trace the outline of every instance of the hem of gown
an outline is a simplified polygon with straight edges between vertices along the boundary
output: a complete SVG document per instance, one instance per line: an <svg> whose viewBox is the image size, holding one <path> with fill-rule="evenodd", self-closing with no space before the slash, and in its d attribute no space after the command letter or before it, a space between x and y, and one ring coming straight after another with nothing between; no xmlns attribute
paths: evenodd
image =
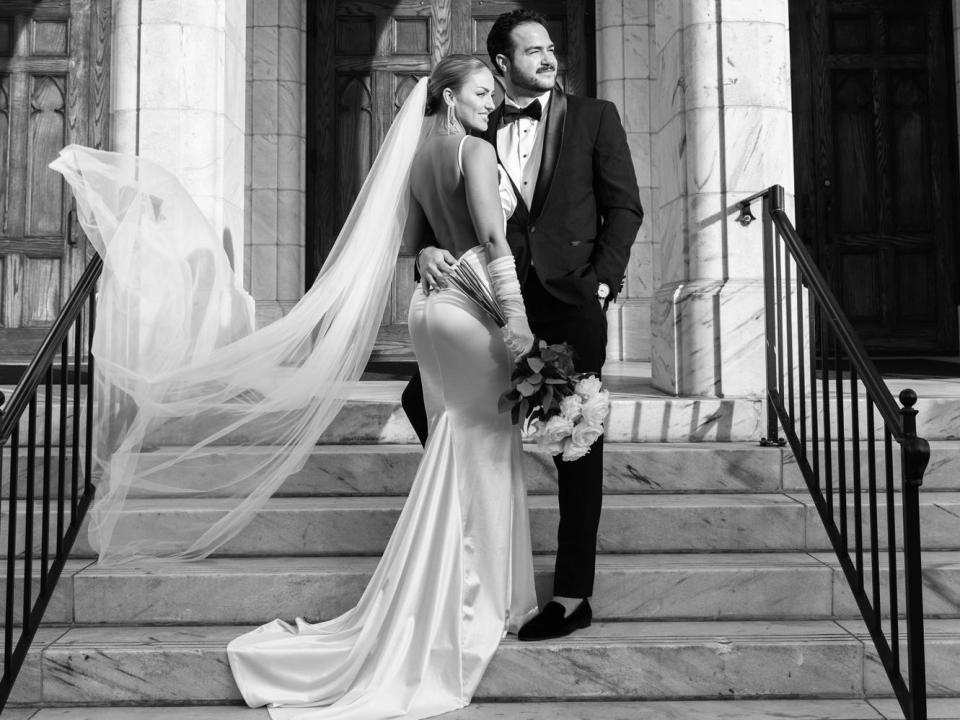
<svg viewBox="0 0 960 720"><path fill-rule="evenodd" d="M538 614L539 606L535 604L532 608L523 613L515 620L511 617L504 631L504 636L511 634L516 635L521 627Z"/></svg>

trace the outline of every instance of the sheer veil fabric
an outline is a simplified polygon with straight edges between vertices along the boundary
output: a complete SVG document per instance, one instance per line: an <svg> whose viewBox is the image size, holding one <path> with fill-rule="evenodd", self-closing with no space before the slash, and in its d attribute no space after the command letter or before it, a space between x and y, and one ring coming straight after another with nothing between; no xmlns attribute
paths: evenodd
<svg viewBox="0 0 960 720"><path fill-rule="evenodd" d="M51 164L72 187L81 224L104 262L94 343L96 385L94 458L101 469L89 532L101 564L202 558L231 541L290 474L300 469L321 433L330 425L359 379L372 348L385 307L407 213L409 172L425 120L426 78L414 87L396 118L323 269L310 290L284 318L254 332L253 302L232 270L221 240L188 194L170 173L143 159L71 145ZM206 497L208 511L195 513L139 513L150 497ZM151 454L158 445L178 447L174 453Z"/></svg>

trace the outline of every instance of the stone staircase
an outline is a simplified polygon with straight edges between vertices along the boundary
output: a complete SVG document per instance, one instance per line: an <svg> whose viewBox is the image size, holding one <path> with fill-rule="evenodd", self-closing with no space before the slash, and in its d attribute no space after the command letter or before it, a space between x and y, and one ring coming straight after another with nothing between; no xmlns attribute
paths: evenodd
<svg viewBox="0 0 960 720"><path fill-rule="evenodd" d="M504 641L482 682L473 705L450 718L668 718L833 718L839 720L902 717L789 450L759 447L761 406L751 399L700 400L664 397L644 385L613 377L606 382L616 391L609 426L593 627L565 639L540 643ZM224 655L228 639L275 617L327 620L352 606L361 593L396 520L421 452L398 405L400 382L364 383L363 402L350 403L299 474L292 476L247 529L207 562L148 568L97 568L83 533L62 578L3 718L25 719L267 718L266 711L242 708ZM940 398L921 408L922 433L932 440L933 459L921 492L930 718L960 718L960 443L949 433L960 399ZM529 447L526 458L537 585L542 599L549 598L557 516L552 461ZM217 500L134 500L145 523L162 513L208 514ZM153 455L159 460L176 449L174 432ZM215 455L206 472L217 473Z"/></svg>

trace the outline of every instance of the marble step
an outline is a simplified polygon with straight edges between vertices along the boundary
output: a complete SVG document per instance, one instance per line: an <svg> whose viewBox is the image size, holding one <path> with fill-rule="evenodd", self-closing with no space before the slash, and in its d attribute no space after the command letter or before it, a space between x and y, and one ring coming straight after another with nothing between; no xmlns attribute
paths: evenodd
<svg viewBox="0 0 960 720"><path fill-rule="evenodd" d="M771 697L855 699L891 695L886 679L879 674L863 629L855 621L723 622L601 622L564 639L539 643L521 643L509 637L501 644L477 691L475 700L741 699ZM225 644L250 626L131 627L121 626L79 626L34 644L15 690L14 702L45 704L177 704L234 702L240 699L226 661ZM928 621L928 673L933 696L960 696L960 678L955 671L960 655L960 621Z"/></svg>
<svg viewBox="0 0 960 720"><path fill-rule="evenodd" d="M105 568L83 560L69 560L45 615L45 622L96 624L223 624L262 623L277 617L304 616L315 622L338 616L356 603L378 561L377 557L335 557L214 558L195 563L153 566ZM693 553L689 554L599 555L593 606L595 618L607 620L750 619L803 619L858 618L859 612L833 553ZM927 616L960 617L960 551L926 552L923 557L924 609ZM544 601L550 598L554 557L546 554L534 558L538 596ZM19 561L15 608L20 609L23 566ZM881 596L886 603L888 573L881 571ZM6 603L0 594L0 614Z"/></svg>
<svg viewBox="0 0 960 720"><path fill-rule="evenodd" d="M711 443L607 443L604 450L605 494L712 492L775 492L781 490L807 490L792 452L787 448L763 447L751 442ZM302 469L288 478L278 491L276 496L371 495L407 495L422 452L418 445L384 444L380 445L325 445L314 448ZM244 450L219 446L192 464L190 474L179 468L158 471L156 476L174 488L179 483L205 487L221 483L230 477L229 465L239 456L254 461L264 453L263 449ZM923 491L960 491L960 441L935 441L931 443L931 458L923 483ZM551 458L530 443L525 447L524 468L529 494L556 494L556 472ZM181 448L165 446L144 455L146 466L155 467L176 458ZM18 497L26 496L27 464L25 450L18 459ZM3 476L0 480L0 497L9 497L9 450L2 454ZM867 450L860 447L862 490L867 492ZM51 493L56 498L56 473L59 458L55 451L51 460ZM36 460L35 491L38 497L42 487L42 459ZM853 482L852 451L848 443L845 461L849 485ZM877 478L884 483L884 462L882 454L877 463ZM838 462L836 451L832 458L835 479ZM899 457L895 448L894 463L899 473ZM132 490L131 496L142 496L144 491Z"/></svg>
<svg viewBox="0 0 960 720"><path fill-rule="evenodd" d="M831 548L811 498L806 493L769 493L765 494L712 494L612 495L605 498L598 536L598 549L600 553L819 551ZM272 498L256 515L252 522L218 551L217 555L376 555L382 553L405 499L401 497L319 497L311 498ZM119 520L115 532L141 533L153 524L163 523L168 533L187 523L208 527L221 515L224 501L216 499L195 499L188 502L175 499L134 499L127 502L126 519ZM960 493L929 493L921 494L921 520L924 548L931 550L960 549ZM557 504L554 496L533 496L528 499L534 552L556 551ZM85 528L81 528L73 554L77 557L92 557ZM23 503L18 504L18 554L23 550ZM33 541L34 553L40 546L39 516L37 512ZM7 508L0 510L0 524L6 525ZM885 532L880 532L880 547L885 547Z"/></svg>
<svg viewBox="0 0 960 720"><path fill-rule="evenodd" d="M737 443L607 443L604 450L605 493L612 494L660 492L764 492L781 490L785 456L783 449L761 447L756 443ZM302 469L289 477L275 496L407 495L423 452L419 445L384 444L380 445L337 445L317 446L311 453ZM171 487L204 487L223 485L233 477L232 469L238 461L254 463L270 450L261 448L246 450L230 447L216 447L208 455L191 462L189 474L179 465L155 471L153 477ZM556 469L551 456L539 450L535 444L526 444L524 456L524 471L528 492L532 494L557 494ZM143 455L144 468L154 468L176 460L183 448L166 446ZM23 453L18 464L18 496L24 497L27 477L26 457ZM4 476L1 488L4 497L8 496L9 478ZM41 466L38 462L35 487L42 482ZM133 489L130 496L143 496L145 491ZM178 495L173 489L164 496Z"/></svg>
<svg viewBox="0 0 960 720"><path fill-rule="evenodd" d="M903 715L895 699L874 698L865 700L822 699L700 700L521 702L480 702L444 715L445 720L767 720L774 718L781 720L902 720ZM92 707L26 708L7 708L3 716L11 720L270 720L266 709L219 705L214 706ZM960 720L960 698L934 698L927 703L929 720Z"/></svg>
<svg viewBox="0 0 960 720"><path fill-rule="evenodd" d="M607 425L607 437L612 442L668 442L743 441L758 440L765 433L763 401L753 397L707 398L669 396L651 389L643 392L612 391L611 413ZM415 444L417 440L400 406L399 399L405 382L376 380L359 382L335 420L319 440L320 444L361 443L394 443ZM951 387L925 388L913 382L918 389L918 433L929 440L960 440L960 394ZM152 446L188 444L196 432L190 430L191 423L171 423L147 439ZM238 444L254 437L263 443L263 422L246 429L233 432L220 442L225 445ZM59 399L52 402L53 438L59 434ZM846 429L852 428L851 401L846 397L842 403ZM42 423L45 402L38 402L39 437L43 438ZM860 426L865 434L865 404L860 395ZM73 406L72 401L68 405L67 433L72 429ZM832 428L837 428L835 397L831 402ZM27 419L24 415L21 424L21 441L26 439ZM891 387L895 395L901 386L912 386L908 380ZM799 407L794 407L799 418Z"/></svg>
<svg viewBox="0 0 960 720"><path fill-rule="evenodd" d="M640 396L628 393L613 393L606 437L612 442L743 441L760 439L762 403L754 398L679 398L660 394ZM348 400L329 427L317 441L321 444L364 443L419 443L400 405L400 395L406 383L394 381L363 381L352 391ZM190 444L192 438L212 424L191 420L171 423L149 435L146 442L153 446ZM223 438L218 444L233 445L255 439L261 442L270 442L263 432L269 421L259 421L248 428L236 430ZM53 403L52 438L59 438L59 401ZM44 437L43 424L44 402L38 403L38 439ZM28 421L26 413L21 420L21 442L26 442ZM73 407L68 404L68 434L72 429Z"/></svg>

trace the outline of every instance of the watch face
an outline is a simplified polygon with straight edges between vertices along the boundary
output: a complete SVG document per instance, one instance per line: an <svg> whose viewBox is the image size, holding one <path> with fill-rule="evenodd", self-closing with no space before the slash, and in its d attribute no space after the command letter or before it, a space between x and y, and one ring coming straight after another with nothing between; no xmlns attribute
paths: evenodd
<svg viewBox="0 0 960 720"><path fill-rule="evenodd" d="M608 286L604 284L600 284L597 291L597 297L601 299L605 299L610 295L610 290Z"/></svg>

